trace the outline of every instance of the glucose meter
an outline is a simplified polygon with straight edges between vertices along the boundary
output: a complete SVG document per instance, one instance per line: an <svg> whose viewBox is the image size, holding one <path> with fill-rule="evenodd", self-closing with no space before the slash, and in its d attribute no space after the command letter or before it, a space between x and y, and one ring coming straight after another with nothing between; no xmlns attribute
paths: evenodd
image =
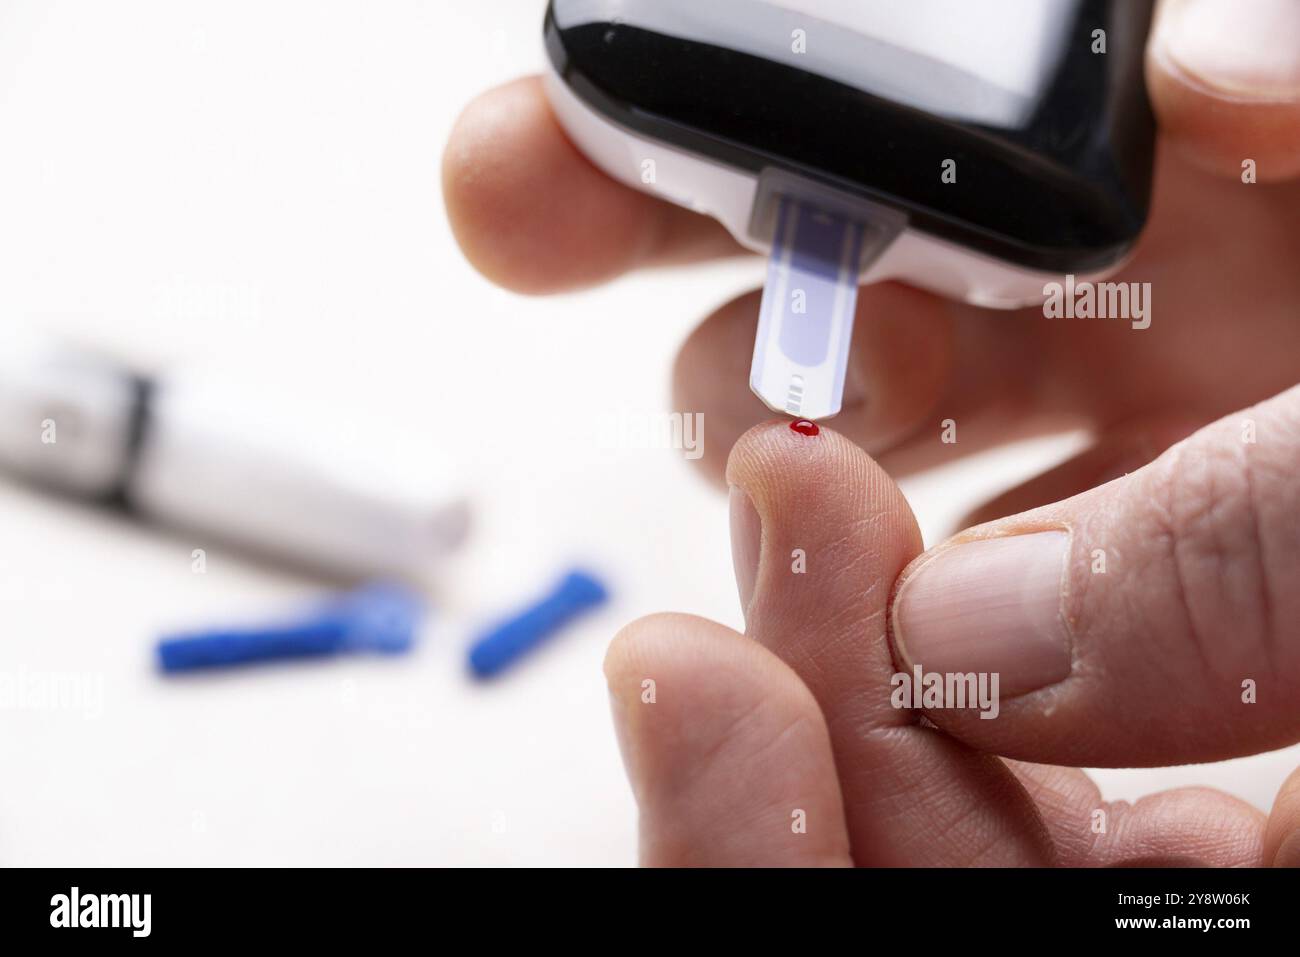
<svg viewBox="0 0 1300 957"><path fill-rule="evenodd" d="M549 97L564 130L593 163L618 181L718 219L744 247L770 256L750 386L772 409L812 420L839 412L858 284L895 279L978 306L1012 308L1043 301L1045 286L1067 275L1094 282L1114 271L1130 253L1147 217L1152 172L1154 124L1143 81L1143 51L1152 11L1150 0L907 0L551 0L545 23Z"/></svg>

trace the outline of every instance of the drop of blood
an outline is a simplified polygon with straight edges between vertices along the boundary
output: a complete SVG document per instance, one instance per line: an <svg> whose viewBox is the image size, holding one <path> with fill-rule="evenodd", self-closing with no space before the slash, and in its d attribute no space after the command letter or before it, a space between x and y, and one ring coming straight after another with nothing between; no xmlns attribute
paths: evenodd
<svg viewBox="0 0 1300 957"><path fill-rule="evenodd" d="M813 422L801 419L791 423L790 428L796 432L806 436L817 436L819 433L819 427Z"/></svg>

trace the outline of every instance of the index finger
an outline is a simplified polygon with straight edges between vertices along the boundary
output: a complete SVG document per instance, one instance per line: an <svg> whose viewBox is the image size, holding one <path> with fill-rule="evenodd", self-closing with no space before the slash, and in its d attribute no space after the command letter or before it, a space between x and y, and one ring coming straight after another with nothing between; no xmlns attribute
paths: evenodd
<svg viewBox="0 0 1300 957"><path fill-rule="evenodd" d="M618 184L590 163L568 139L551 110L539 77L529 77L501 86L478 97L466 108L453 129L444 156L442 173L445 202L452 230L470 262L490 280L513 291L538 294L564 291L604 283L636 268L675 264L737 254L743 251L726 230L714 220Z"/></svg>

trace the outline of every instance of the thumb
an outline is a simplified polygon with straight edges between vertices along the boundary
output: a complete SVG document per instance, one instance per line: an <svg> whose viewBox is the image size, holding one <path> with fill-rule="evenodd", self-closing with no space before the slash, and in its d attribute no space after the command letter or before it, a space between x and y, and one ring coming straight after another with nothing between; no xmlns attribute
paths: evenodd
<svg viewBox="0 0 1300 957"><path fill-rule="evenodd" d="M1002 704L996 720L982 720L974 710L926 709L930 720L977 749L1035 762L1091 766L1155 765L1216 760L1277 748L1300 737L1300 534L1300 387L1214 424L1174 446L1146 468L1071 499L969 530L915 560L897 580L890 627L897 660L927 674L997 673Z"/></svg>

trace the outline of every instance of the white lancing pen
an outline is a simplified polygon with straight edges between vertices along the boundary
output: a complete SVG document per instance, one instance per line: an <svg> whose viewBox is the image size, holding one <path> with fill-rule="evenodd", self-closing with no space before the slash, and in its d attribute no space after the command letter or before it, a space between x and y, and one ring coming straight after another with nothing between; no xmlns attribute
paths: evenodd
<svg viewBox="0 0 1300 957"><path fill-rule="evenodd" d="M144 375L108 359L31 337L0 347L0 466L43 488L124 507L134 514L193 535L194 546L227 545L340 578L397 578L422 584L467 534L470 507L451 468L416 475L339 441L329 447L296 438L300 422L275 420L273 403L251 398L239 382Z"/></svg>

